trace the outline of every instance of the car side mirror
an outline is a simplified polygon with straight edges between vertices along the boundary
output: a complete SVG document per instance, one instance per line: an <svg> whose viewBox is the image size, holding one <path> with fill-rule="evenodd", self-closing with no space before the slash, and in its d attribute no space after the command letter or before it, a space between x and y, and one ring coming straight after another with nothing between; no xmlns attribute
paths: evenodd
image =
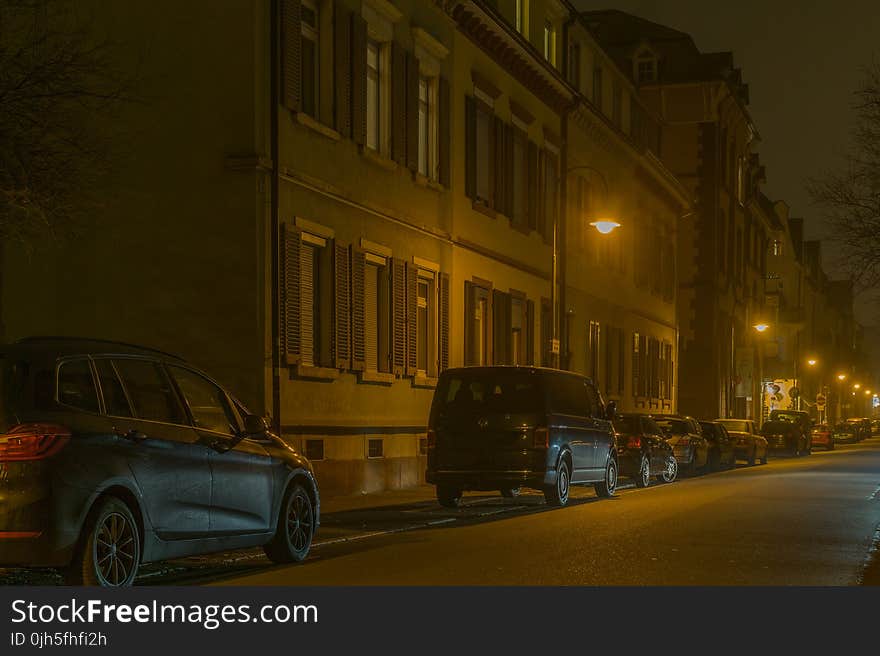
<svg viewBox="0 0 880 656"><path fill-rule="evenodd" d="M613 421L617 415L616 401L611 400L606 404L605 411L606 419L609 421Z"/></svg>
<svg viewBox="0 0 880 656"><path fill-rule="evenodd" d="M245 437L263 436L268 432L269 427L264 417L256 415L250 414L244 416L244 429L243 433Z"/></svg>

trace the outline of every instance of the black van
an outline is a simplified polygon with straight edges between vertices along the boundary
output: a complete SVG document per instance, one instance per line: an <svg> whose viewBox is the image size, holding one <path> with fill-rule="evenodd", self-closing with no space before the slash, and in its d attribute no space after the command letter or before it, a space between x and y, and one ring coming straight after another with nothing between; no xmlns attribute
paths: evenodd
<svg viewBox="0 0 880 656"><path fill-rule="evenodd" d="M512 496L521 485L543 490L548 504L562 506L568 502L570 484L593 484L599 496L612 497L617 483L618 467L614 432L611 423L615 410L614 402L605 404L592 381L574 373L543 368L506 366L502 367L469 367L448 370L441 375L434 396L429 419L427 481L437 486L438 501L445 507L458 507L463 490L499 490L504 496Z"/></svg>

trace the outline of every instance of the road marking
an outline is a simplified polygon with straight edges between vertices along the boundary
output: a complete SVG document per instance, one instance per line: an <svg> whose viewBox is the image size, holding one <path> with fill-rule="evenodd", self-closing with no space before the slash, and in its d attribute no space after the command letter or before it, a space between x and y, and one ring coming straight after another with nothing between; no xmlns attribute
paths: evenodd
<svg viewBox="0 0 880 656"><path fill-rule="evenodd" d="M873 492L872 494L867 497L867 500L871 501L880 498L880 486L878 486Z"/></svg>

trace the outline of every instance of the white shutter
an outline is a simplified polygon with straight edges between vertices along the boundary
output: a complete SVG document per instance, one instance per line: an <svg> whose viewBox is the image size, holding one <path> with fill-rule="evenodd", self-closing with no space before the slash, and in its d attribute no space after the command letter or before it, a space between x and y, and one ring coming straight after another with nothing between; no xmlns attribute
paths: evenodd
<svg viewBox="0 0 880 656"><path fill-rule="evenodd" d="M316 252L315 247L304 243L300 251L300 292L301 314L301 361L304 366L314 366L315 362L314 351L315 314L314 309L314 276Z"/></svg>

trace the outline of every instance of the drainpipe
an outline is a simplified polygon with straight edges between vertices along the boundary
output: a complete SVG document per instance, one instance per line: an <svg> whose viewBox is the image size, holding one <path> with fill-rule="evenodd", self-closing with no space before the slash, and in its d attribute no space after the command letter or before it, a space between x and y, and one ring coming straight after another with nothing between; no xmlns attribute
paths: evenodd
<svg viewBox="0 0 880 656"><path fill-rule="evenodd" d="M270 192L271 306L271 331L272 347L271 351L272 369L272 431L281 437L280 364L280 285L279 236L280 232L279 217L279 196L280 174L278 121L280 65L279 56L280 23L279 19L280 7L279 0L272 0L270 22L271 37L270 44L270 131L272 170Z"/></svg>

